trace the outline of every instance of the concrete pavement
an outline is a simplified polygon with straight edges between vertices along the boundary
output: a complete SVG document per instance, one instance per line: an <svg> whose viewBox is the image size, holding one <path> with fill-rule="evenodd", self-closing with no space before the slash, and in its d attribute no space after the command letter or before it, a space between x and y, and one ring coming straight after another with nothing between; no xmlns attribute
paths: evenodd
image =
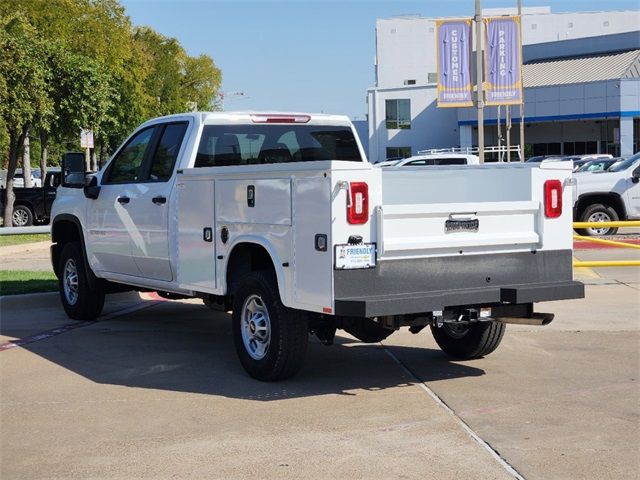
<svg viewBox="0 0 640 480"><path fill-rule="evenodd" d="M52 271L49 248L51 244L50 242L37 242L33 243L21 244L0 247L0 270L20 270L43 271Z"/></svg>
<svg viewBox="0 0 640 480"><path fill-rule="evenodd" d="M632 269L576 270L576 277L586 282L587 299L538 304L537 310L557 313L555 321L547 327L509 326L501 347L488 357L470 362L451 361L440 352L427 329L415 336L404 330L391 336L383 345L364 345L343 334L333 347L324 347L312 338L307 362L297 378L269 385L252 380L242 371L234 352L228 314L211 312L198 301L165 302L132 294L111 295L101 321L76 324L65 317L55 293L0 298L0 478L300 478L361 478L480 479L524 477L530 479L636 479L640 471L640 288ZM599 259L620 255L619 251L596 251ZM11 339L27 342L21 347L2 349ZM575 252L580 259L593 253Z"/></svg>

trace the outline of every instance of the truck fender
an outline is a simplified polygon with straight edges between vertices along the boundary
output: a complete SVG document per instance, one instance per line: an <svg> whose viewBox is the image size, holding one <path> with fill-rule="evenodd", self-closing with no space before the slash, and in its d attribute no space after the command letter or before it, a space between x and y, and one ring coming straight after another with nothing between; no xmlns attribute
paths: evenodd
<svg viewBox="0 0 640 480"><path fill-rule="evenodd" d="M574 211L574 219L579 222L579 218L582 213L589 205L601 203L611 207L615 210L621 220L627 219L625 205L623 200L619 194L615 192L588 192L590 193L583 194L579 196L575 204Z"/></svg>
<svg viewBox="0 0 640 480"><path fill-rule="evenodd" d="M284 295L287 291L286 281L283 269L283 262L275 247L270 242L266 241L263 237L255 235L241 235L236 237L228 248L229 254L225 256L224 263L222 270L223 274L221 281L224 293L228 293L227 274L230 260L233 256L235 250L239 245L246 244L253 244L261 247L266 251L270 258L274 268L277 280L278 287L283 304L289 303Z"/></svg>
<svg viewBox="0 0 640 480"><path fill-rule="evenodd" d="M64 238L61 238L62 233L59 228L62 222L68 222L74 225L77 231L79 239L82 249L84 266L88 282L91 288L95 288L96 284L98 283L98 279L95 275L89 264L86 252L85 244L84 233L80 220L74 215L62 213L55 216L51 223L51 240L52 238L51 255L52 267L57 276L59 275L58 268L58 263L59 257L63 244L59 242Z"/></svg>

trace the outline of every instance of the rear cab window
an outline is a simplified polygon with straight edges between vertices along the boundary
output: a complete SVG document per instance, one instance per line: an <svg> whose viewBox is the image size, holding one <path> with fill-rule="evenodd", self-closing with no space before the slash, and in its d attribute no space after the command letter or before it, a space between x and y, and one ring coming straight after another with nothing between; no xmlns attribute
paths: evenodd
<svg viewBox="0 0 640 480"><path fill-rule="evenodd" d="M279 125L245 124L247 125L204 125L194 166L201 167L247 165L330 160L352 161L359 162L363 161L355 138L351 128L346 126L306 125L295 124Z"/></svg>

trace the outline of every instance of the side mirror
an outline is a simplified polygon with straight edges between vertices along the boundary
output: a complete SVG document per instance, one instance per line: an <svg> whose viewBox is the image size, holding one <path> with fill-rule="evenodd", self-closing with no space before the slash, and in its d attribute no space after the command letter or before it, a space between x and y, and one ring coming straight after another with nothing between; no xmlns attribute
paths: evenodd
<svg viewBox="0 0 640 480"><path fill-rule="evenodd" d="M640 181L640 167L637 167L632 173L631 179L632 183L639 183Z"/></svg>
<svg viewBox="0 0 640 480"><path fill-rule="evenodd" d="M99 195L101 188L98 184L98 180L96 176L92 175L86 176L86 182L84 186L84 194L86 198L93 199L97 199Z"/></svg>
<svg viewBox="0 0 640 480"><path fill-rule="evenodd" d="M69 188L83 188L85 185L85 157L84 153L76 152L70 152L64 154L62 157L62 186Z"/></svg>

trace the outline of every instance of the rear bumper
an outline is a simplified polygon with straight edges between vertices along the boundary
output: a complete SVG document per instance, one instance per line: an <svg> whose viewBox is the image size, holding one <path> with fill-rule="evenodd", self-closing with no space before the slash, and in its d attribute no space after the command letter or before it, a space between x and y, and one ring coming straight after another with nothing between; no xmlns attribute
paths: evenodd
<svg viewBox="0 0 640 480"><path fill-rule="evenodd" d="M366 317L412 314L444 310L451 307L468 306L489 306L499 304L518 304L567 299L584 298L584 285L572 280L572 250L521 252L504 254L425 258L421 259L380 261L375 269L361 270L334 270L335 315Z"/></svg>
<svg viewBox="0 0 640 480"><path fill-rule="evenodd" d="M464 306L489 306L502 303L518 304L567 299L584 298L584 284L574 281L540 284L516 285L505 287L454 290L403 294L384 296L348 298L336 299L335 304L335 315L365 317L411 314L444 310L451 307Z"/></svg>

